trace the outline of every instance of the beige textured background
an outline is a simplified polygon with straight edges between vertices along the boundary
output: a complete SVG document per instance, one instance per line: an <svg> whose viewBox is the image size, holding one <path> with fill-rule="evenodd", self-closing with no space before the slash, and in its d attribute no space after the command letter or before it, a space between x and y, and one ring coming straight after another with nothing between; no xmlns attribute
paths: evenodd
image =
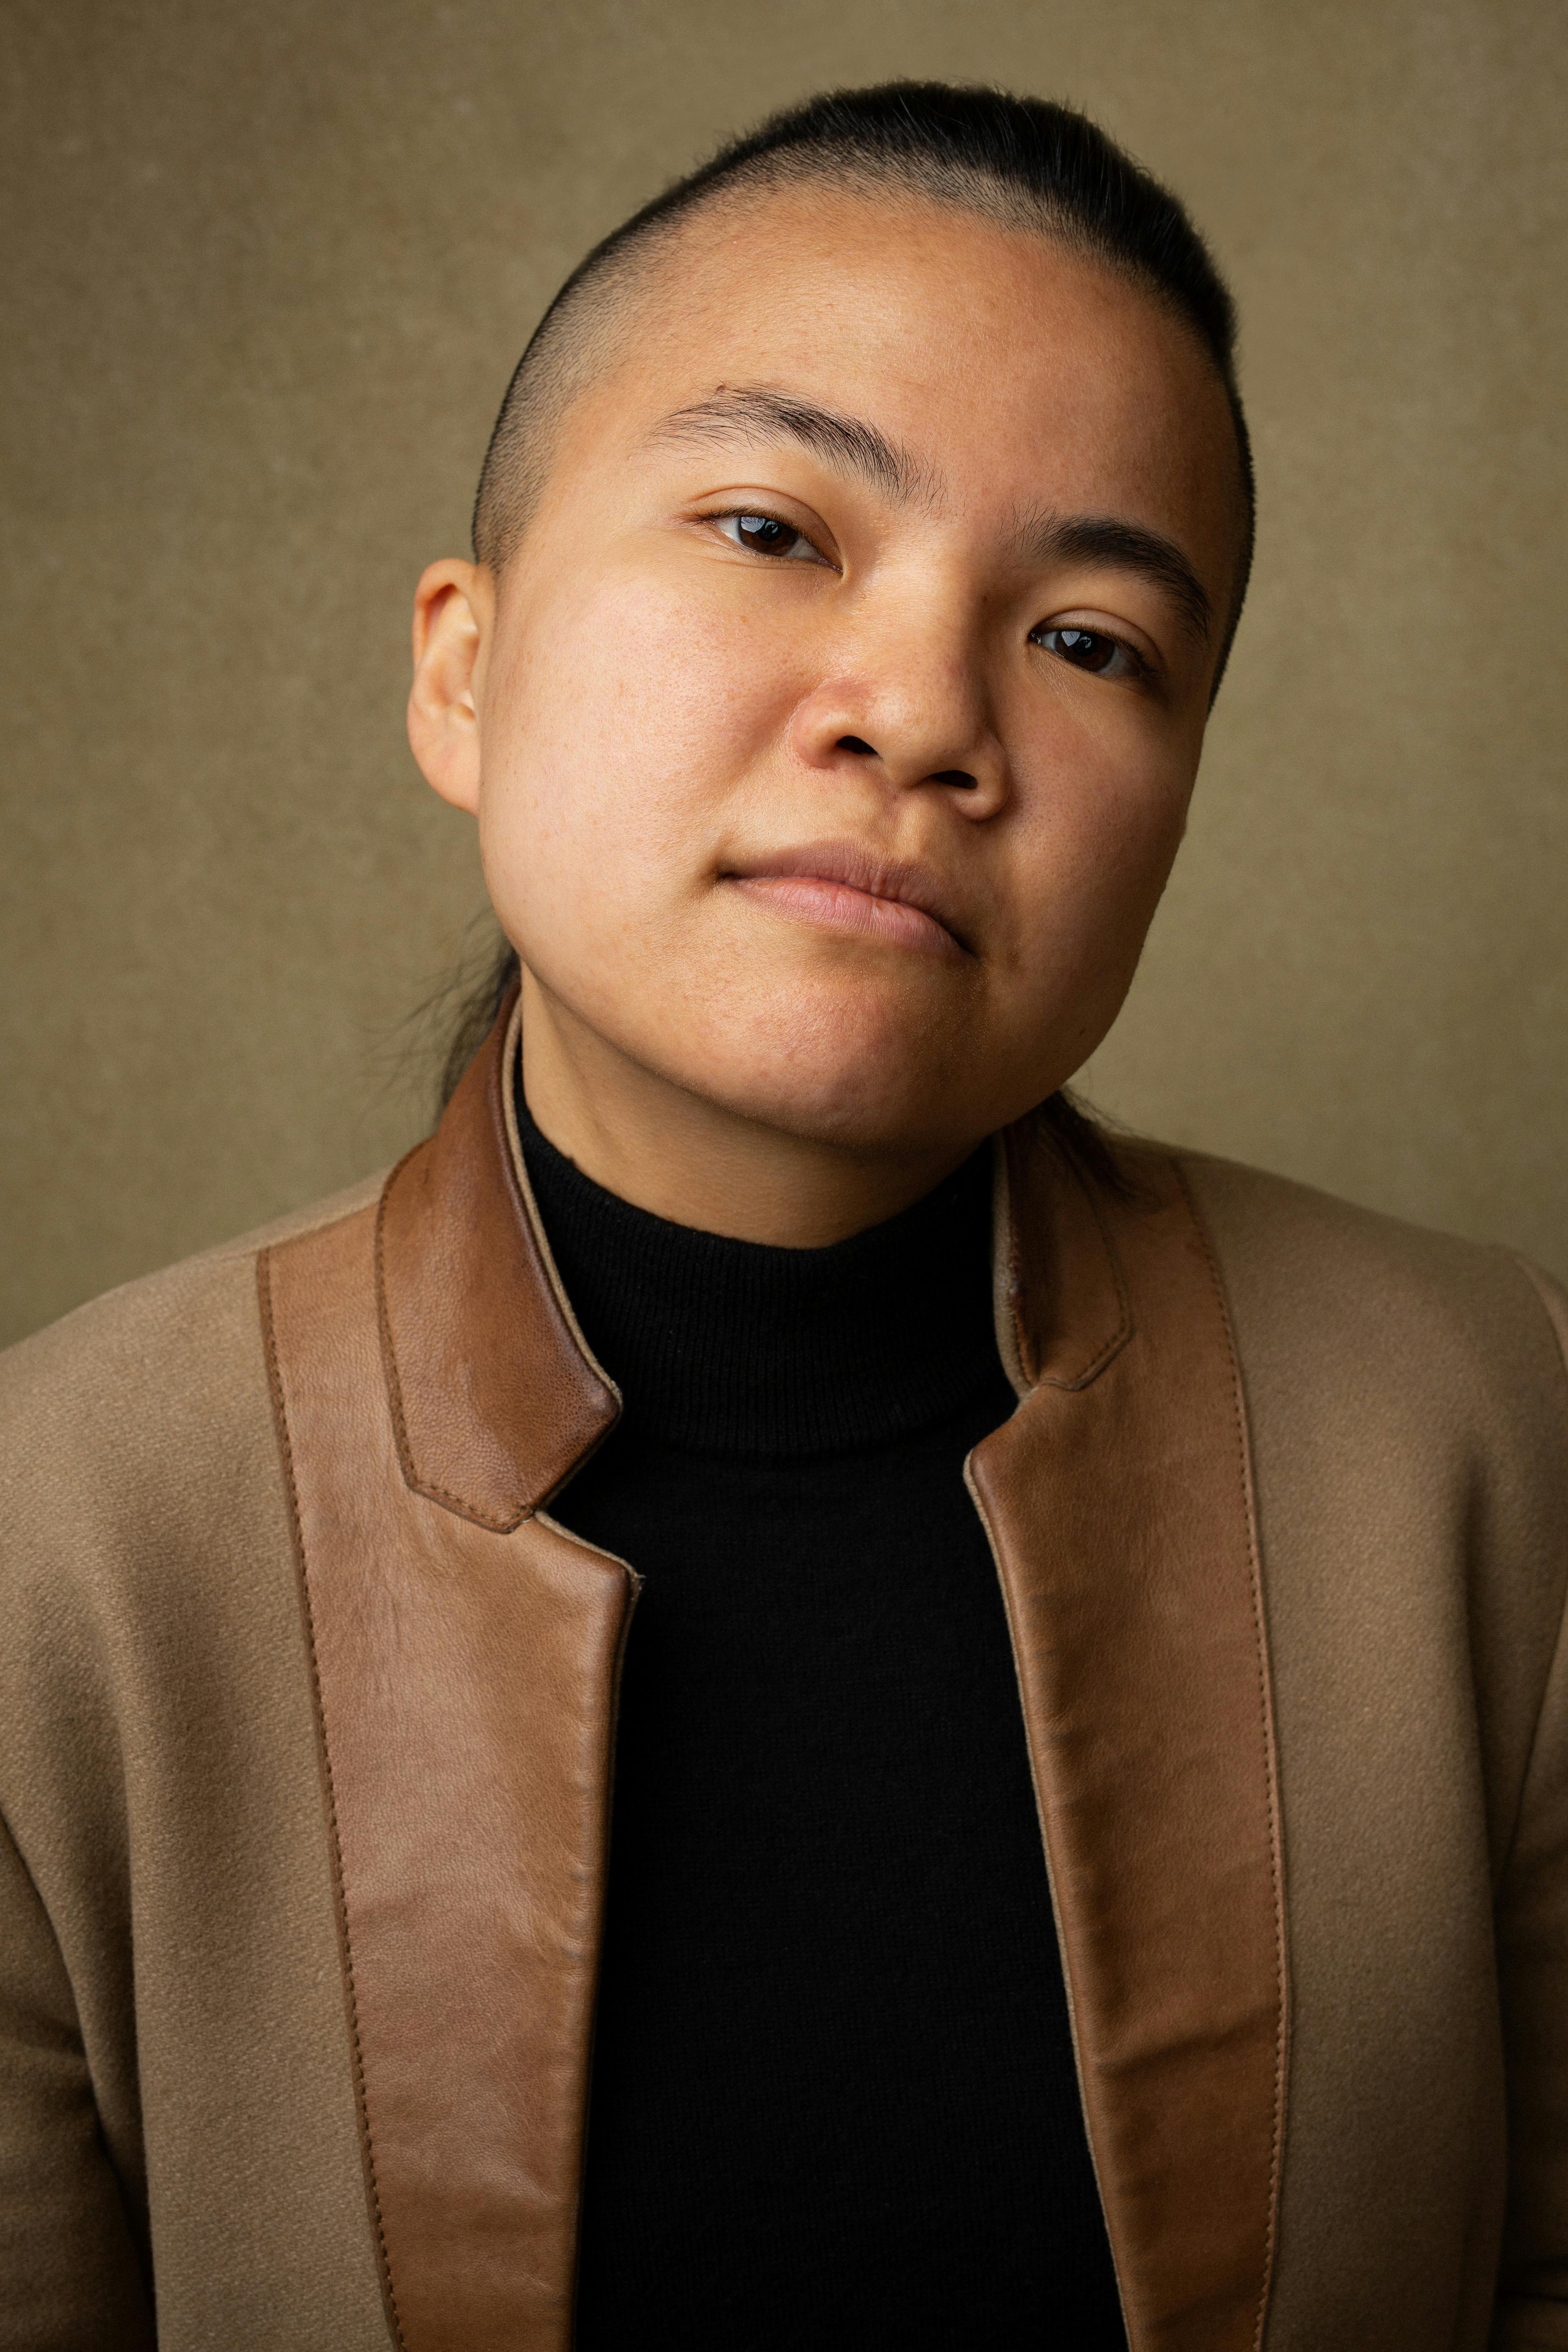
<svg viewBox="0 0 1568 2352"><path fill-rule="evenodd" d="M1259 574L1206 761L1193 835L1127 1014L1089 1073L1092 1094L1136 1124L1268 1165L1409 1216L1514 1243L1568 1275L1568 814L1564 490L1568 469L1568 11L1547 1L1082 0L268 0L265 7L5 0L4 173L4 851L0 1335L367 1170L421 1130L428 1064L400 1069L397 1024L458 951L481 893L467 828L420 784L401 736L407 599L422 562L463 545L470 484L508 368L544 299L587 244L730 128L815 85L907 72L996 79L1083 102L1186 195L1237 286L1263 499Z"/></svg>

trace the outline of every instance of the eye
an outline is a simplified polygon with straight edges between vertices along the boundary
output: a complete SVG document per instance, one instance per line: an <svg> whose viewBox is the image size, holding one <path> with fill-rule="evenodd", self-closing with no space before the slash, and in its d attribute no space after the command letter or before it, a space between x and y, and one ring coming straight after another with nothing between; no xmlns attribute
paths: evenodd
<svg viewBox="0 0 1568 2352"><path fill-rule="evenodd" d="M1100 677L1130 677L1144 675L1147 666L1131 646L1106 633L1060 625L1037 628L1030 633L1030 642L1040 646L1073 667Z"/></svg>
<svg viewBox="0 0 1568 2352"><path fill-rule="evenodd" d="M777 518L762 513L737 512L710 517L721 533L732 542L749 551L773 558L821 563L826 560L802 531Z"/></svg>

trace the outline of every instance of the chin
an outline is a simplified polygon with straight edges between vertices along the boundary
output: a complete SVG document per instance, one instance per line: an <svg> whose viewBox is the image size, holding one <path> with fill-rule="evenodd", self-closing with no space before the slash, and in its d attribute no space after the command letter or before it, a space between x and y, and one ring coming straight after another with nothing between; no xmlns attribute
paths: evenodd
<svg viewBox="0 0 1568 2352"><path fill-rule="evenodd" d="M787 1019L728 1022L679 1075L681 1082L732 1112L805 1140L879 1157L977 1139L1006 1118L975 1080L988 1066L983 1049L954 1052L949 1041L932 1034L933 1025L868 1019L863 1006L834 1017L798 1012Z"/></svg>
<svg viewBox="0 0 1568 2352"><path fill-rule="evenodd" d="M823 1076L815 1082L755 1083L737 1089L726 1106L778 1132L815 1145L826 1145L858 1159L895 1159L978 1139L987 1128L963 1117L961 1106L941 1101L941 1090L931 1087L910 1096L858 1082L854 1073Z"/></svg>

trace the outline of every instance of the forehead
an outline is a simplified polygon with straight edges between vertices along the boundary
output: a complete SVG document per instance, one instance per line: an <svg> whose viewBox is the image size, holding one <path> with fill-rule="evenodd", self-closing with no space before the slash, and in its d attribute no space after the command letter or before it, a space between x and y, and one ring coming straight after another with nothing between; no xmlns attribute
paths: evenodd
<svg viewBox="0 0 1568 2352"><path fill-rule="evenodd" d="M688 218L616 307L613 359L580 407L580 446L617 436L635 443L665 415L730 383L760 382L869 422L921 462L941 503L973 514L1022 504L1110 512L1178 535L1213 579L1223 578L1234 553L1239 520L1237 461L1228 406L1215 367L1193 330L1148 292L1042 236L922 200L809 188L714 205Z"/></svg>

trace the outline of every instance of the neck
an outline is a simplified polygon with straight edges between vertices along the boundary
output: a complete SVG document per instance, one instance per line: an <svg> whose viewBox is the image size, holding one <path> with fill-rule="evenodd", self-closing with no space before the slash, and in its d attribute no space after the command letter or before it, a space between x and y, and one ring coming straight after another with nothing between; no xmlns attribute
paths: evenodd
<svg viewBox="0 0 1568 2352"><path fill-rule="evenodd" d="M993 1166L984 1148L923 1201L872 1229L821 1249L788 1249L723 1237L654 1217L599 1187L546 1140L520 1102L519 1136L536 1205L559 1273L590 1349L624 1394L623 1428L695 1453L782 1457L882 1445L930 1425L1004 1381L992 1301Z"/></svg>
<svg viewBox="0 0 1568 2352"><path fill-rule="evenodd" d="M697 1095L629 1058L579 1020L525 968L522 976L524 1088L529 1113L546 1139L603 1189L667 1222L733 1239L793 1248L822 1248L885 1222L926 1195L969 1156L976 1139L948 1146L858 1151L783 1129Z"/></svg>

